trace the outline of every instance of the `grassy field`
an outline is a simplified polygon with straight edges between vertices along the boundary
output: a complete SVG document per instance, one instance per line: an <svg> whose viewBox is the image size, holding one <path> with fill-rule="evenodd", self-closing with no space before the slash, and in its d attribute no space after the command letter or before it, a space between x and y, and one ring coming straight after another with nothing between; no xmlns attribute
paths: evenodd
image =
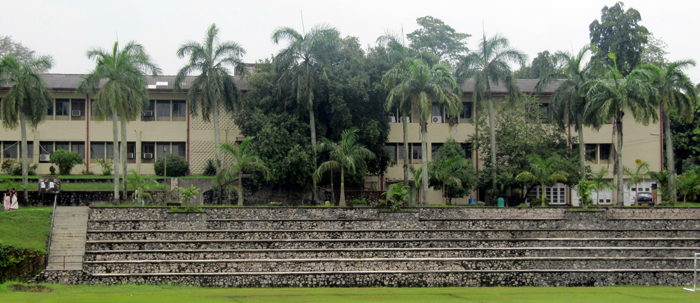
<svg viewBox="0 0 700 303"><path fill-rule="evenodd" d="M113 183L61 183L61 190L66 191L113 191ZM165 188L169 189L171 187L168 185L164 185L160 184L158 185L152 185L149 190L162 190ZM28 183L28 191L38 191L38 183ZM18 193L21 191L22 186L22 182L15 182L14 185ZM9 185L0 183L0 191L5 191L8 189ZM127 183L128 190L135 190L131 184ZM121 191L121 185L120 188Z"/></svg>
<svg viewBox="0 0 700 303"><path fill-rule="evenodd" d="M0 212L0 243L18 249L32 249L36 251L45 253L50 230L52 207L22 207L18 210Z"/></svg>
<svg viewBox="0 0 700 303"><path fill-rule="evenodd" d="M543 287L495 288L303 288L292 288L264 289L257 288L237 289L203 288L176 286L137 286L131 285L109 286L78 286L46 285L54 289L48 293L28 293L12 292L8 288L11 283L0 284L0 297L4 303L15 302L138 302L236 302L244 303L251 302L429 302L563 302L571 303L580 302L700 302L700 293L685 292L681 287L630 286L612 287L562 288Z"/></svg>

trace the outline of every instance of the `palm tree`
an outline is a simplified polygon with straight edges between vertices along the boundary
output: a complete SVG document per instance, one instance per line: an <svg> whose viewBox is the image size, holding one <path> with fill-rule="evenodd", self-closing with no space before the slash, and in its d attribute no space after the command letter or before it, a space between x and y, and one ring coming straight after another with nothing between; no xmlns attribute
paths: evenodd
<svg viewBox="0 0 700 303"><path fill-rule="evenodd" d="M648 176L650 169L649 163L645 161L640 162L633 171L631 168L624 166L623 167L624 174L629 176L628 183L628 189L631 189L632 185L637 185L642 182ZM638 204L637 200L638 196L639 188L637 187L635 194L635 204Z"/></svg>
<svg viewBox="0 0 700 303"><path fill-rule="evenodd" d="M87 51L87 58L96 61L96 67L84 79L78 87L77 92L81 94L88 93L94 96L95 119L102 120L111 115L113 126L114 183L114 201L118 203L119 197L119 132L118 121L121 117L122 147L121 158L123 170L124 195L126 199L127 180L126 161L126 123L137 118L147 104L148 100L147 82L145 72L150 71L154 76L160 73L160 69L154 65L142 46L132 40L120 51L116 41L111 53L100 48L93 48Z"/></svg>
<svg viewBox="0 0 700 303"><path fill-rule="evenodd" d="M677 181L678 190L683 197L683 202L685 206L687 198L690 195L694 200L700 190L700 169L696 168L697 169L687 171L681 175L678 176L676 181Z"/></svg>
<svg viewBox="0 0 700 303"><path fill-rule="evenodd" d="M246 52L240 45L233 41L219 42L217 35L219 30L214 23L208 29L202 44L192 41L188 41L181 45L177 52L178 59L189 56L189 63L179 70L176 76L174 86L175 91L182 91L183 83L189 74L199 72L189 85L187 100L191 114L196 115L201 111L202 118L206 122L213 121L216 165L218 172L222 167L219 119L221 107L230 112L234 110L239 104L241 97L239 86L235 81L228 67L232 67L242 75L246 74L241 58Z"/></svg>
<svg viewBox="0 0 700 303"><path fill-rule="evenodd" d="M309 124L315 171L318 165L316 156L317 144L315 118L314 87L316 83L323 73L324 55L337 48L340 34L338 30L327 25L317 25L308 33L301 34L290 27L282 27L275 30L272 35L273 42L277 44L284 40L288 40L289 44L276 55L274 59L275 68L279 73L281 78L291 83L296 94L296 100L303 105L309 114ZM316 180L313 180L313 200L317 202L316 187Z"/></svg>
<svg viewBox="0 0 700 303"><path fill-rule="evenodd" d="M649 172L649 177L657 181L658 188L661 192L661 196L666 200L669 196L669 191L668 187L669 181L669 174L667 170L663 170L658 172L652 171Z"/></svg>
<svg viewBox="0 0 700 303"><path fill-rule="evenodd" d="M600 198L599 200L599 195L600 191L607 189L613 189L612 183L605 178L609 170L604 166L600 171L595 173L591 176L590 180L592 187L596 192L596 204L599 204Z"/></svg>
<svg viewBox="0 0 700 303"><path fill-rule="evenodd" d="M326 171L333 170L340 170L341 181L340 196L340 202L339 206L344 207L346 206L344 187L344 173L346 169L351 174L355 174L358 168L366 166L365 160L375 158L375 154L358 142L357 129L353 128L344 131L339 142L335 143L327 139L318 144L318 152L329 152L329 160L321 164L312 177L318 182Z"/></svg>
<svg viewBox="0 0 700 303"><path fill-rule="evenodd" d="M653 84L659 92L660 100L662 107L662 112L661 117L665 134L667 169L669 173L669 194L671 199L675 200L676 196L676 191L674 183L676 173L675 168L675 162L673 148L673 140L670 123L670 114L675 113L685 118L688 123L692 121L696 106L698 102L698 90L683 70L691 66L696 65L694 60L673 61L663 69L651 64L646 64L639 67L654 73L654 80Z"/></svg>
<svg viewBox="0 0 700 303"><path fill-rule="evenodd" d="M130 182L137 193L136 202L137 203L141 201L145 198L152 201L153 199L149 193L145 192L150 189L158 186L158 184L155 180L148 178L142 177L144 176L139 175L137 171L132 169L128 171L132 174L129 178L129 182Z"/></svg>
<svg viewBox="0 0 700 303"><path fill-rule="evenodd" d="M587 90L588 103L584 111L584 119L594 125L600 125L599 121L613 120L614 130L617 134L617 159L614 170L617 174L617 205L623 205L622 164L622 150L623 136L622 119L627 109L631 112L636 122L648 125L650 120L658 121L658 113L656 112L658 104L658 91L650 84L651 76L648 72L639 69L635 70L626 77L622 77L618 70L612 67L609 73L608 79L596 79L588 81L584 86L584 90ZM608 55L615 61L615 54Z"/></svg>
<svg viewBox="0 0 700 303"><path fill-rule="evenodd" d="M530 171L522 172L515 177L515 181L526 182L531 182L540 185L542 194L541 195L542 206L545 207L545 186L549 184L554 184L554 183L567 180L567 174L559 169L561 163L561 159L555 156L543 160L537 155L530 155Z"/></svg>
<svg viewBox="0 0 700 303"><path fill-rule="evenodd" d="M420 126L422 142L422 187L421 203L427 203L427 190L428 186L427 167L427 125L431 112L434 103L443 107L451 114L457 114L458 110L457 104L459 99L460 88L457 84L448 67L441 65L436 65L431 68L420 60L414 60L409 58L404 61L402 68L395 68L387 72L382 79L386 86L393 87L387 97L386 108L390 109L397 105L404 110L410 108L411 114L420 116Z"/></svg>
<svg viewBox="0 0 700 303"><path fill-rule="evenodd" d="M411 197L411 202L409 206L413 207L417 205L416 201L418 196L420 193L420 187L422 187L418 184L422 184L422 178L423 174L422 173L423 169L422 167L416 168L416 167L412 165L409 167L410 171L410 172L413 177L413 187L412 185L410 189L411 193L410 195Z"/></svg>
<svg viewBox="0 0 700 303"><path fill-rule="evenodd" d="M267 178L269 174L269 170L264 163L250 148L250 144L254 137L247 137L241 142L239 146L234 146L228 143L221 144L220 149L230 157L232 162L229 166L224 168L218 172L214 182L219 187L227 183L237 179L238 181L238 206L243 206L243 192L242 175L244 171L249 172L259 171Z"/></svg>
<svg viewBox="0 0 700 303"><path fill-rule="evenodd" d="M591 63L584 61L587 55L591 49L591 45L585 45L576 55L566 52L557 52L555 56L559 61L564 62L565 68L560 72L551 73L539 80L536 86L536 92L541 93L544 87L557 80L564 80L554 92L552 96L549 109L551 114L562 128L574 124L575 129L578 133L579 140L580 172L581 179L586 179L585 146L583 134L583 115L586 103L585 92L582 88L590 78Z"/></svg>
<svg viewBox="0 0 700 303"><path fill-rule="evenodd" d="M488 104L489 123L491 142L492 182L492 191L497 192L497 151L495 129L493 101L492 98L491 85L498 85L503 82L508 92L509 100L513 101L518 100L519 90L515 82L509 62L514 62L524 65L527 57L523 52L509 46L508 38L497 35L487 39L486 35L484 34L478 48L468 55L460 58L456 72L457 77L461 83L469 77L473 77L475 82L474 87L473 97L476 103L480 105L485 98Z"/></svg>
<svg viewBox="0 0 700 303"><path fill-rule="evenodd" d="M462 188L462 180L454 174L462 167L466 166L466 162L464 158L456 156L444 161L432 161L433 165L429 166L431 177L438 181L439 187L442 192L442 205L446 205L446 189L448 185L452 185L458 188Z"/></svg>
<svg viewBox="0 0 700 303"><path fill-rule="evenodd" d="M52 101L52 97L42 78L39 73L51 68L53 61L50 56L34 57L22 63L12 55L5 55L0 62L0 86L7 84L11 85L2 103L1 113L3 128L15 129L19 124L21 131L21 145L22 175L24 187L24 199L28 200L28 164L27 123L34 129L44 120L47 109Z"/></svg>

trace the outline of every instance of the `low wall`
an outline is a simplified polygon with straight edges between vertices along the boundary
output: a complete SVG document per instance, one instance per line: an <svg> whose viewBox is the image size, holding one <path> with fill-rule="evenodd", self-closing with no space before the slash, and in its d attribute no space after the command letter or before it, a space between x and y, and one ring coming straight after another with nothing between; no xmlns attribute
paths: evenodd
<svg viewBox="0 0 700 303"><path fill-rule="evenodd" d="M19 281L27 281L42 271L46 268L46 255L38 255L33 252L25 252L15 252L19 254L24 254L24 256L15 256L15 258L19 257L23 259L19 263L14 265L0 270L0 283L10 280Z"/></svg>

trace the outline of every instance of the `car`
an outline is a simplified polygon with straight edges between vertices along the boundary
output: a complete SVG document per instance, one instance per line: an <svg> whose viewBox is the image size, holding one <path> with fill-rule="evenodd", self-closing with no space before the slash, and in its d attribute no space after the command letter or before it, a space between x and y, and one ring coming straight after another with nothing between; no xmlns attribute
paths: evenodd
<svg viewBox="0 0 700 303"><path fill-rule="evenodd" d="M650 192L639 192L637 195L637 205L643 205L654 206L655 202L655 200L652 193Z"/></svg>

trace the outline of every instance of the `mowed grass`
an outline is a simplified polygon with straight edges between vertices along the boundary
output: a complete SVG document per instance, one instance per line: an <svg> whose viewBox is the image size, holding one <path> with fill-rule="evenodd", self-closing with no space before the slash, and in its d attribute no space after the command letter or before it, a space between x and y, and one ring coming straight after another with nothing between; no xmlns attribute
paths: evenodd
<svg viewBox="0 0 700 303"><path fill-rule="evenodd" d="M46 253L46 247L50 231L52 212L52 207L21 207L17 210L0 212L0 243L18 249L31 249L42 253Z"/></svg>
<svg viewBox="0 0 700 303"><path fill-rule="evenodd" d="M0 285L0 297L2 302L64 302L68 303L81 302L170 302L295 302L454 302L636 302L700 302L700 293L688 292L679 287L635 286L556 288L552 287L482 288L339 288L248 288L244 289L226 288L202 288L179 286L139 286L131 285L109 286L93 286L79 285L75 286L47 285L55 290L48 293L25 293L11 292L8 288L11 282Z"/></svg>
<svg viewBox="0 0 700 303"><path fill-rule="evenodd" d="M114 188L113 183L61 183L61 191L112 191ZM152 185L149 187L149 191L154 191L168 189L171 187L168 185L159 184L157 185ZM28 191L38 191L38 183L28 183ZM9 185L5 184L0 184L0 191L4 192L11 189ZM19 195L23 184L16 181L14 186ZM127 183L128 190L134 190L134 187L129 183ZM120 185L119 189L122 190L122 186Z"/></svg>

